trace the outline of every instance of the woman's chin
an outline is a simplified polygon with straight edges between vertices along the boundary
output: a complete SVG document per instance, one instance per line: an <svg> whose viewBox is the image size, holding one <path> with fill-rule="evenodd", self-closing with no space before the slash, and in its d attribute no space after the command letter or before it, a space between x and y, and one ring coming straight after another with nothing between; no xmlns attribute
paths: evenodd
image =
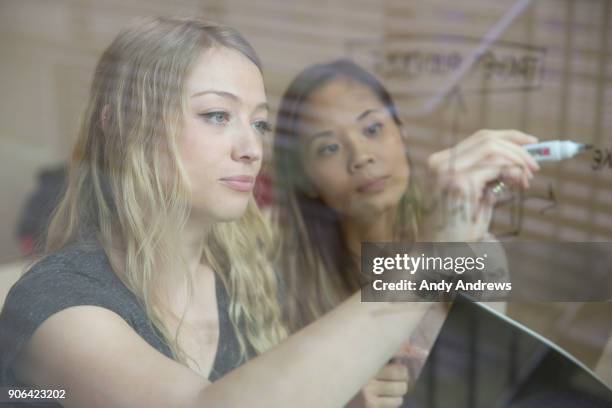
<svg viewBox="0 0 612 408"><path fill-rule="evenodd" d="M192 208L192 215L194 215L198 218L202 218L206 219L210 222L230 222L235 221L243 217L246 212L248 204L248 201L238 203L234 203L228 200L224 205L215 206L214 208Z"/></svg>
<svg viewBox="0 0 612 408"><path fill-rule="evenodd" d="M375 202L370 202L366 203L361 203L358 208L354 208L351 212L350 216L353 220L361 222L368 222L377 219L389 210L393 206L389 203Z"/></svg>
<svg viewBox="0 0 612 408"><path fill-rule="evenodd" d="M230 222L238 220L243 217L246 212L247 205L243 205L245 206L230 208L224 208L220 211L215 214L215 222Z"/></svg>
<svg viewBox="0 0 612 408"><path fill-rule="evenodd" d="M368 219L375 218L385 213L398 205L400 198L395 197L395 195L386 192L375 196L371 196L368 200L360 200L359 204L353 210L354 217L362 219Z"/></svg>

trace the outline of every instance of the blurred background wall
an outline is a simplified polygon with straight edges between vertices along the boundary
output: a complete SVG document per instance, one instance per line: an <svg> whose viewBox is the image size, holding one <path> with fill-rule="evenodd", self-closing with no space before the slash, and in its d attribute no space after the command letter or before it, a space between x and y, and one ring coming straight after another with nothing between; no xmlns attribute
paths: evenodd
<svg viewBox="0 0 612 408"><path fill-rule="evenodd" d="M569 139L594 145L594 150L578 159L546 166L529 192L517 192L514 199L497 210L493 232L507 239L582 241L612 241L612 157L612 61L612 6L608 0L469 0L459 1L353 0L349 1L219 0L0 0L0 181L3 189L0 204L0 262L9 262L21 256L15 228L27 197L35 187L39 170L66 162L88 92L88 86L97 58L122 27L135 17L149 15L198 15L237 27L254 44L264 63L267 89L273 112L288 81L306 65L343 57L353 58L382 78L396 99L409 132L411 155L417 172L430 153L453 144L480 128L516 128L545 139ZM607 341L608 328L599 333L601 316L611 316L609 304L589 305L593 310L548 304L516 306L511 314L552 337L560 337L581 313L597 317L594 334L562 340L578 354L587 352L578 345L595 341L598 348ZM505 18L509 27L499 32L498 41L483 50L465 76L452 80L492 29L502 26Z"/></svg>

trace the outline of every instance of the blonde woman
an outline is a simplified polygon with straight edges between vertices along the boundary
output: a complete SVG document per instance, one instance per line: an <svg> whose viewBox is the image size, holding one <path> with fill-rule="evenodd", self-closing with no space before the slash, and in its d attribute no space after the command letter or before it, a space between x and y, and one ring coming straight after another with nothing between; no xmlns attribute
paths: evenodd
<svg viewBox="0 0 612 408"><path fill-rule="evenodd" d="M393 309L394 313L380 313L385 304L361 304L357 294L321 320L288 338L277 300L277 284L267 258L268 231L253 201L252 188L262 160L262 137L267 130L268 110L259 60L250 45L233 29L197 20L161 18L143 20L121 32L103 54L96 69L84 122L72 158L66 194L49 227L47 254L12 287L0 316L0 381L4 391L21 385L54 392L35 395L55 398L55 405L97 407L289 407L336 407L345 404L407 338L429 306ZM19 398L14 392L1 398Z"/></svg>
<svg viewBox="0 0 612 408"><path fill-rule="evenodd" d="M435 153L428 160L427 179L423 180L423 195L412 172L409 154L410 144L390 94L374 76L348 59L308 67L296 76L281 99L274 138L274 154L280 240L279 268L287 282L287 320L291 331L298 330L336 307L363 284L364 276L360 274L361 242L386 242L445 241L474 242L492 239L488 232L494 198L485 187L498 179L528 187L530 176L540 167L519 145L536 142L536 138L517 131L480 131L449 149ZM364 390L362 396L373 406L399 406L406 389L406 375L398 371L398 364L388 364ZM425 320L411 346L427 349L431 346L445 316L445 305L439 304ZM487 280L505 280L507 269L502 268L499 275L488 274Z"/></svg>

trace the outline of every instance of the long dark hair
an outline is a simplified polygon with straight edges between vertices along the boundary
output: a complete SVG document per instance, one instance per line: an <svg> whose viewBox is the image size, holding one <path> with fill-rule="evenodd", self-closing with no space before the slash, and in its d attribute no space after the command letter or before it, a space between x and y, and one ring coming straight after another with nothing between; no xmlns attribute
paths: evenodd
<svg viewBox="0 0 612 408"><path fill-rule="evenodd" d="M274 158L277 211L277 220L280 242L279 266L287 285L287 298L286 317L291 328L295 330L315 319L332 308L361 286L359 269L347 247L340 226L340 218L336 211L329 207L319 198L314 198L308 193L312 188L304 170L299 150L299 137L298 130L301 114L309 96L316 90L335 79L342 78L353 80L366 86L378 97L388 111L397 126L402 126L391 96L377 78L350 60L342 59L330 63L313 65L302 71L291 83L282 98L277 117L274 140ZM400 221L397 235L400 240L413 240L416 234L416 212L411 203L415 197L409 190L414 190L407 185L407 191L402 198L399 208Z"/></svg>

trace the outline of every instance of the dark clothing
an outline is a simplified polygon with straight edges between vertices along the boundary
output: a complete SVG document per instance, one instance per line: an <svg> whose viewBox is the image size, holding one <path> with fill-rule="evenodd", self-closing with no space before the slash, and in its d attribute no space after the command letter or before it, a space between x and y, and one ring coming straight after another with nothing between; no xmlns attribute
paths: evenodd
<svg viewBox="0 0 612 408"><path fill-rule="evenodd" d="M123 283L113 271L105 251L98 245L74 245L54 254L47 256L37 263L17 281L8 294L0 316L0 387L16 386L21 385L14 376L12 365L15 358L37 328L48 318L59 311L73 306L90 305L102 307L112 311L121 317L146 341L154 348L168 357L173 358L169 348L147 317L144 309L133 294ZM227 293L221 280L215 277L215 284L219 315L219 340L217 352L209 380L214 381L241 364L238 340L228 315L229 301ZM20 408L28 405L19 404Z"/></svg>
<svg viewBox="0 0 612 408"><path fill-rule="evenodd" d="M67 168L64 164L48 168L44 168L38 172L38 183L35 189L28 197L21 212L17 226L16 233L23 254L41 253L44 246L43 238L52 214L63 194L65 189L65 183L67 176Z"/></svg>

